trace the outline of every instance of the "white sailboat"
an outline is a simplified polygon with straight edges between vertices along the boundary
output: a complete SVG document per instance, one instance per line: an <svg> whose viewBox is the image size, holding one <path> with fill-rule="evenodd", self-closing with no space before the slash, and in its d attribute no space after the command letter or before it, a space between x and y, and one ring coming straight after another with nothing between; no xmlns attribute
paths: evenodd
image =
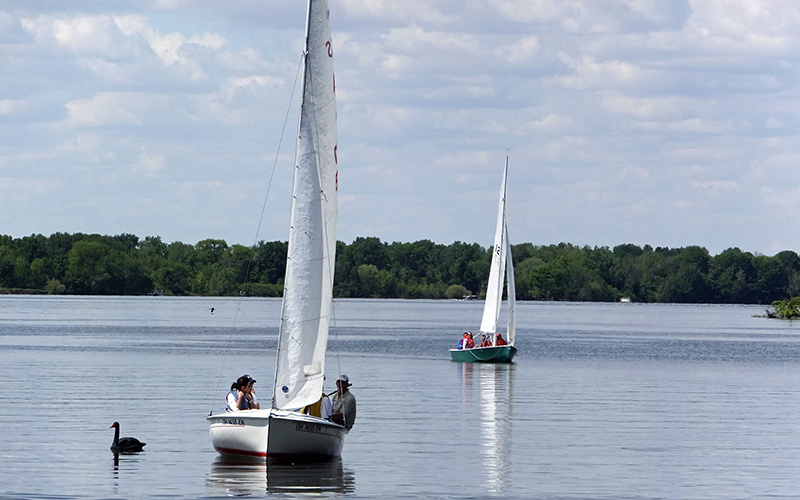
<svg viewBox="0 0 800 500"><path fill-rule="evenodd" d="M213 447L222 454L245 455L260 457L289 457L322 458L340 456L347 430L342 426L321 418L303 414L299 410L318 401L322 395L335 260L338 180L335 87L328 0L308 0L303 89L296 154L289 241L272 408L212 414L208 418Z"/></svg>
<svg viewBox="0 0 800 500"><path fill-rule="evenodd" d="M500 193L498 216L485 304L479 333L486 334L492 345L487 347L476 347L469 349L450 349L452 360L462 362L511 362L518 351L514 346L515 336L515 284L510 242L508 236L506 199L508 164L508 158L506 157ZM504 282L507 282L507 312L506 344L498 343L498 339L502 336L502 332L498 332L498 324L500 316Z"/></svg>

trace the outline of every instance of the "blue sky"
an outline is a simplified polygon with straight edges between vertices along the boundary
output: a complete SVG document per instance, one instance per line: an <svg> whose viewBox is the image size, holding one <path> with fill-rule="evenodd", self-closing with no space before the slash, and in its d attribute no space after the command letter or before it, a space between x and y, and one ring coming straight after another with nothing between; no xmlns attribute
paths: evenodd
<svg viewBox="0 0 800 500"><path fill-rule="evenodd" d="M331 0L338 106L340 186L339 240L372 235L388 242L427 239L446 244L462 241L490 246L504 157L509 154L509 227L513 243L601 245L705 246L713 255L731 247L771 255L786 249L800 251L796 219L800 209L800 77L800 4L786 0L491 0ZM0 1L0 233L16 236L60 231L111 234L160 235L165 242L223 238L230 244L286 239L298 98L290 103L303 40L304 0L169 0L100 2ZM266 195L266 213L259 234L255 231ZM282 147L277 147L288 115Z"/></svg>

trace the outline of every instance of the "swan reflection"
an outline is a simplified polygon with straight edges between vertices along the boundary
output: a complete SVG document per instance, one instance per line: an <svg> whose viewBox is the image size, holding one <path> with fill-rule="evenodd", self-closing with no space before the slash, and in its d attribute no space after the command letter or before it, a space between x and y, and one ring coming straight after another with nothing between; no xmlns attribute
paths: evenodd
<svg viewBox="0 0 800 500"><path fill-rule="evenodd" d="M341 458L318 462L301 462L279 461L218 456L212 465L208 482L210 486L225 490L226 494L238 496L265 492L272 493L352 493L355 489L354 472L344 469Z"/></svg>

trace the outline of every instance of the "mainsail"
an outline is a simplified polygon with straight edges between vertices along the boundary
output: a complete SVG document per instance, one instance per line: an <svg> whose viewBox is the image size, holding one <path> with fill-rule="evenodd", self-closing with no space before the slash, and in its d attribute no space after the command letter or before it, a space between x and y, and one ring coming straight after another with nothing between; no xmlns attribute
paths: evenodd
<svg viewBox="0 0 800 500"><path fill-rule="evenodd" d="M480 332L491 333L497 333L497 329L503 292L503 286L506 276L506 260L510 261L510 246L507 235L506 193L507 183L508 158L506 159L504 172L502 180L495 237L490 271L483 315L480 328ZM513 276L510 283L513 283ZM509 263L509 267L513 266Z"/></svg>
<svg viewBox="0 0 800 500"><path fill-rule="evenodd" d="M335 260L338 176L335 86L328 0L309 1L302 99L295 165L291 219L273 401L273 407L279 409L295 409L316 402L322 395Z"/></svg>

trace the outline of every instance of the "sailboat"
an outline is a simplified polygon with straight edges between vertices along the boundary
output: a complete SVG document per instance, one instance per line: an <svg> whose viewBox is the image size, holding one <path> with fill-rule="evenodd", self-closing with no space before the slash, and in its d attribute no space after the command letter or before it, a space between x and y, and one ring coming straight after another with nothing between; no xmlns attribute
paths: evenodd
<svg viewBox="0 0 800 500"><path fill-rule="evenodd" d="M515 285L511 247L508 236L506 199L508 164L508 157L506 157L500 193L498 216L485 304L479 333L486 334L491 343L489 347L477 347L469 349L450 349L452 361L463 362L489 362L498 363L511 362L518 351L514 346L515 334ZM503 345L498 344L498 335L502 336L498 329L503 292L503 283L507 281L507 308L506 313L507 319L506 338L507 344Z"/></svg>
<svg viewBox="0 0 800 500"><path fill-rule="evenodd" d="M335 85L328 0L309 0L304 57L303 90L296 150L293 192L285 283L271 408L211 414L208 418L212 443L219 454L261 457L321 459L340 456L347 431L345 427L319 417L303 414L300 409L319 401L322 396L335 261L338 181Z"/></svg>

